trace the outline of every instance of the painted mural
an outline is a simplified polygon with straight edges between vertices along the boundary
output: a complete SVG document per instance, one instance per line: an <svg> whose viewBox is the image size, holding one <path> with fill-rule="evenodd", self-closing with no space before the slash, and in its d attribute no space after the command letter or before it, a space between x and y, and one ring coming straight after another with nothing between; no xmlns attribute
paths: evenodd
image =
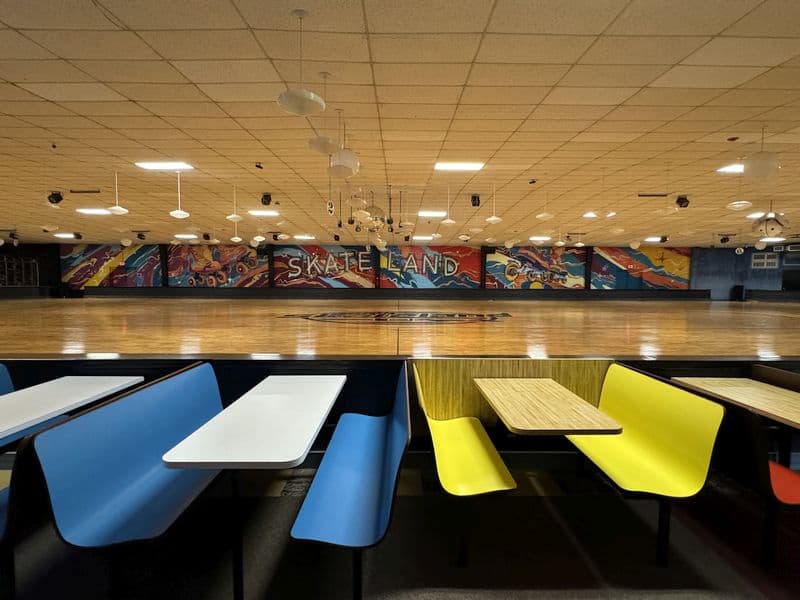
<svg viewBox="0 0 800 600"><path fill-rule="evenodd" d="M481 254L480 249L460 246L390 246L380 254L380 288L466 288L480 288Z"/></svg>
<svg viewBox="0 0 800 600"><path fill-rule="evenodd" d="M591 268L591 289L688 289L689 284L691 257L691 248L642 247L636 250L625 248L594 247Z"/></svg>
<svg viewBox="0 0 800 600"><path fill-rule="evenodd" d="M486 255L486 288L515 289L585 289L586 253L584 248L545 247L525 246L512 248L496 247Z"/></svg>
<svg viewBox="0 0 800 600"><path fill-rule="evenodd" d="M269 287L269 262L267 256L259 257L255 249L245 245L217 245L213 246L201 245L173 245L168 248L168 285L172 287Z"/></svg>
<svg viewBox="0 0 800 600"><path fill-rule="evenodd" d="M274 246L274 287L317 288L375 288L376 271L372 253L363 246L313 245Z"/></svg>
<svg viewBox="0 0 800 600"><path fill-rule="evenodd" d="M158 287L162 285L162 274L159 245L143 245L133 246L86 244L62 244L60 248L62 282L66 284L72 289L83 289L87 287Z"/></svg>

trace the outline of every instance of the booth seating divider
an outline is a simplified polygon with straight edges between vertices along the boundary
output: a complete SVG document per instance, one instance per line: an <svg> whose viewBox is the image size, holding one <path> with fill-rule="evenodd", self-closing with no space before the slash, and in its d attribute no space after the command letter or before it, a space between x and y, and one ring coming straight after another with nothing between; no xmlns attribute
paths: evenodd
<svg viewBox="0 0 800 600"><path fill-rule="evenodd" d="M20 530L42 520L52 520L59 537L69 545L84 549L99 549L157 537L171 525L217 474L216 470L168 470L160 459L164 453L220 411L222 404L214 373L210 363L195 363L184 369L92 407L23 440L19 447L10 487L9 522L20 522Z"/></svg>
<svg viewBox="0 0 800 600"><path fill-rule="evenodd" d="M572 435L566 437L618 486L625 491L657 496L658 501L657 563L666 564L668 557L671 499L691 497L699 492L705 484L716 438L724 413L722 406L678 387L618 364L612 364L606 372L598 408L619 422L623 429L621 434L612 436Z"/></svg>
<svg viewBox="0 0 800 600"><path fill-rule="evenodd" d="M403 363L398 379L393 406L390 413L384 416L373 416L351 413L342 414L304 501L291 530L291 536L296 539L320 542L353 549L353 598L360 598L362 594L362 549L378 544L384 537L389 526L401 461L410 440L410 422L407 383L407 365Z"/></svg>

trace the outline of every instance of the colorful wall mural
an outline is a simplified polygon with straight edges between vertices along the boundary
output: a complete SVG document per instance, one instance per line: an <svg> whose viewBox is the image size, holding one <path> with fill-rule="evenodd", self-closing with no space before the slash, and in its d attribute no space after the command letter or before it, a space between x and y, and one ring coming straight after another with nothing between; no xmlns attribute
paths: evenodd
<svg viewBox="0 0 800 600"><path fill-rule="evenodd" d="M691 257L691 248L642 247L636 250L625 248L594 247L591 268L591 289L689 289L689 284Z"/></svg>
<svg viewBox="0 0 800 600"><path fill-rule="evenodd" d="M375 288L376 272L372 252L361 246L317 245L274 246L274 287L317 288Z"/></svg>
<svg viewBox="0 0 800 600"><path fill-rule="evenodd" d="M460 246L390 246L380 254L380 287L386 288L480 288L481 256L480 249Z"/></svg>
<svg viewBox="0 0 800 600"><path fill-rule="evenodd" d="M119 245L77 244L65 244L60 246L62 282L66 284L72 289L83 289L87 287L158 287L162 285L162 274L159 245L144 245L124 247Z"/></svg>
<svg viewBox="0 0 800 600"><path fill-rule="evenodd" d="M512 248L496 247L486 255L486 288L527 289L585 289L586 258L586 250L582 248L546 247L525 246Z"/></svg>
<svg viewBox="0 0 800 600"><path fill-rule="evenodd" d="M172 287L269 287L269 262L267 256L259 257L255 249L245 245L210 246L173 245L168 247L168 285Z"/></svg>

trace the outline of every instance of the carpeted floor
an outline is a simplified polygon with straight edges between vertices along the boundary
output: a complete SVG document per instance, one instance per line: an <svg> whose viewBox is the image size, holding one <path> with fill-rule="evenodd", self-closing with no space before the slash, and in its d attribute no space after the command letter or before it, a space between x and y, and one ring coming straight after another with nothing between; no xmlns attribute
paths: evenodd
<svg viewBox="0 0 800 600"><path fill-rule="evenodd" d="M757 556L745 529L758 526L758 519L747 496L736 493L732 503L725 483L713 482L701 496L673 512L671 563L666 569L655 565L655 501L624 499L592 470L556 469L539 455L513 456L507 459L520 486L513 494L465 499L447 496L440 490L430 454L409 455L401 477L393 519L386 540L364 554L364 592L367 599L633 598L796 597L799 590L790 564L769 573L756 566ZM351 597L350 553L343 549L289 540L289 530L314 471L308 466L284 473L250 472L239 474L243 497L234 502L228 495L229 481L222 476L161 539L114 552L88 553L66 549L49 530L44 530L18 547L17 581L20 598L141 599L227 599L232 597L231 549L237 539L231 515L240 515L244 522L245 595L247 599L341 599ZM467 566L456 566L460 534L467 539Z"/></svg>

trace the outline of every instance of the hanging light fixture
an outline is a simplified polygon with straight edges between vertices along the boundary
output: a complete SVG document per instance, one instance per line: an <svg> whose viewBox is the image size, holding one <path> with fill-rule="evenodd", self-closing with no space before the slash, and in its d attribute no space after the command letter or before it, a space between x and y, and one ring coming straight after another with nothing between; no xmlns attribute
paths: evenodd
<svg viewBox="0 0 800 600"><path fill-rule="evenodd" d="M237 223L241 221L243 217L237 213L237 192L236 187L234 184L233 193L233 212L225 217L226 219L232 222Z"/></svg>
<svg viewBox="0 0 800 600"><path fill-rule="evenodd" d="M414 223L404 217L403 206L403 191L401 190L399 194L400 210L400 221L398 225L399 228L414 228Z"/></svg>
<svg viewBox="0 0 800 600"><path fill-rule="evenodd" d="M776 174L781 167L777 156L775 153L764 151L765 126L762 126L761 137L761 146L760 151L753 154L743 161L744 169L743 173L745 177L757 179L765 179Z"/></svg>
<svg viewBox="0 0 800 600"><path fill-rule="evenodd" d="M324 111L326 106L325 100L310 90L300 87L300 88L289 89L280 94L277 101L279 105L285 112L299 116L306 116ZM295 9L291 14L299 20L299 35L300 79L301 86L304 84L303 71L303 19L308 15L307 11L300 9Z"/></svg>
<svg viewBox="0 0 800 600"><path fill-rule="evenodd" d="M238 235L238 221L234 221L234 236L230 237L230 241L237 244L242 242L242 238Z"/></svg>
<svg viewBox="0 0 800 600"><path fill-rule="evenodd" d="M342 133L342 149L338 150L330 155L329 168L329 173L334 177L346 179L355 175L360 171L360 161L356 153L346 147L347 140L346 135L346 123L342 122L341 117L341 111L338 111L340 124Z"/></svg>
<svg viewBox="0 0 800 600"><path fill-rule="evenodd" d="M492 215L486 218L485 221L491 225L495 225L500 223L503 219L496 215L496 192L494 184L493 185L492 208Z"/></svg>
<svg viewBox="0 0 800 600"><path fill-rule="evenodd" d="M451 204L450 195L450 189L448 185L447 213L447 215L445 219L441 221L441 225L450 226L456 224L456 221L450 217L450 212L449 214Z"/></svg>
<svg viewBox="0 0 800 600"><path fill-rule="evenodd" d="M108 211L114 215L124 215L129 213L129 210L119 205L118 188L118 179L116 170L114 174L115 180L115 204L107 209Z"/></svg>
<svg viewBox="0 0 800 600"><path fill-rule="evenodd" d="M170 212L170 216L177 219L185 219L189 217L190 213L181 209L181 172L177 170L177 209Z"/></svg>
<svg viewBox="0 0 800 600"><path fill-rule="evenodd" d="M544 207L542 212L541 212L536 215L536 219L544 221L551 220L554 216L552 213L548 212L549 192L546 195Z"/></svg>
<svg viewBox="0 0 800 600"><path fill-rule="evenodd" d="M323 134L324 135L318 135L310 139L308 143L311 149L324 155L330 155L341 149L342 147L339 141ZM323 80L323 94L325 99L327 100L327 80L331 74L327 72L320 72L319 74ZM323 116L323 125L325 120Z"/></svg>

